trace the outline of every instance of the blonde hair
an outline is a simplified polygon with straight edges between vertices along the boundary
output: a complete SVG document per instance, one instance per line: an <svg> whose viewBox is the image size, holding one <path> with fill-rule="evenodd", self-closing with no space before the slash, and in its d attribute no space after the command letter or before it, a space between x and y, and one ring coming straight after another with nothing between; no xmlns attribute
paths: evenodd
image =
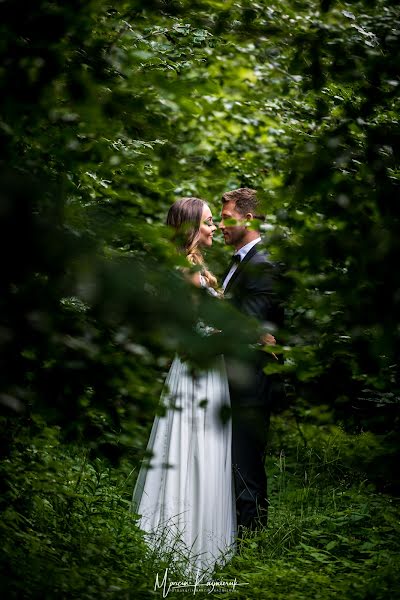
<svg viewBox="0 0 400 600"><path fill-rule="evenodd" d="M168 212L166 223L175 229L176 231L173 239L177 244L179 250L184 252L189 262L193 265L199 265L201 268L201 274L209 287L217 288L217 279L207 268L202 254L198 244L200 235L201 218L206 201L195 197L186 197L178 200L171 206Z"/></svg>

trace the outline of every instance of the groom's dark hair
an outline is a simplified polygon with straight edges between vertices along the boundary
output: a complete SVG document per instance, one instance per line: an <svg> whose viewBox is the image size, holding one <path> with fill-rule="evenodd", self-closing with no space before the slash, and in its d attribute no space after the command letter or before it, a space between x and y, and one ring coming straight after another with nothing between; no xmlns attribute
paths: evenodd
<svg viewBox="0 0 400 600"><path fill-rule="evenodd" d="M230 202L235 202L235 209L244 216L248 213L252 213L254 217L261 220L265 220L265 215L261 214L260 204L256 195L256 190L249 188L240 188L224 193L222 196L222 200L223 204Z"/></svg>

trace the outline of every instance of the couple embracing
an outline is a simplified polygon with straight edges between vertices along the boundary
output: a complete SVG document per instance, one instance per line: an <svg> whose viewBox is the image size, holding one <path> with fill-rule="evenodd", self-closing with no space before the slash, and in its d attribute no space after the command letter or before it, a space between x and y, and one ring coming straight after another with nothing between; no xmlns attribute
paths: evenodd
<svg viewBox="0 0 400 600"><path fill-rule="evenodd" d="M263 220L255 190L241 188L223 194L220 227L226 243L236 249L221 283L224 297L237 309L237 319L241 314L257 319L260 325L260 337L254 340L251 360L246 362L245 369L240 369L237 362L219 355L212 368L195 376L187 363L176 355L168 374L163 399L168 407L164 416L155 416L147 448L151 456L150 465L142 464L133 493L133 511L140 516L139 525L147 534L150 545L187 562L189 568L211 573L216 563L222 564L234 554L236 539L246 529L266 525L267 511L267 482L264 464L267 432L274 391L273 380L263 372L267 355L260 350L264 344L275 344L275 337L265 329L282 325L282 308L275 290L276 268L262 248L259 232L252 225L254 219ZM218 291L217 281L204 262L202 250L212 245L212 237L216 229L210 209L204 200L196 198L184 198L171 205L166 223L174 228L182 250L190 263L201 267L191 278L193 284L204 288L217 299L223 294ZM224 424L221 419L221 411L229 406L231 418Z"/></svg>

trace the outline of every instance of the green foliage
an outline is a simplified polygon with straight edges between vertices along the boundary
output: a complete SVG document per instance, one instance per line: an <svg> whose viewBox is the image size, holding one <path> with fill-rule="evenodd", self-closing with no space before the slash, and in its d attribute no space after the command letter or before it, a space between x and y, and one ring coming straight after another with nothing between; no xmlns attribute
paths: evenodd
<svg viewBox="0 0 400 600"><path fill-rule="evenodd" d="M298 25L291 36L297 50L292 55L289 71L298 70L309 116L295 143L285 171L283 195L287 196L284 210L280 211L279 221L290 233L280 243L279 251L288 266L288 278L292 283L294 342L298 349L290 350L290 356L304 346L304 355L293 363L300 368L300 379L307 382L311 378L316 384L314 389L330 403L356 402L359 410L367 412L366 400L376 400L380 392L398 394L397 360L399 343L397 322L399 281L396 267L398 211L392 202L398 191L398 116L399 110L398 71L394 48L397 38L392 25L399 20L398 8L379 2L369 8L361 2L350 5L339 4L314 16L298 15ZM305 393L311 399L309 388Z"/></svg>
<svg viewBox="0 0 400 600"><path fill-rule="evenodd" d="M385 599L399 597L399 583L397 575L399 561L398 534L398 502L389 496L377 494L368 472L362 471L367 461L380 457L379 440L372 434L349 435L339 428L332 426L309 425L299 430L295 420L285 415L274 418L267 465L270 504L268 528L249 533L241 543L237 555L223 573L225 580L237 576L239 582L248 583L248 587L238 588L239 597L250 597L249 590L253 596L269 599L318 597L365 598L375 597Z"/></svg>
<svg viewBox="0 0 400 600"><path fill-rule="evenodd" d="M147 597L146 582L153 579L153 570L158 566L152 563L143 539L143 533L136 527L134 515L129 510L132 491L132 474L112 469L99 459L90 458L87 448L76 446L66 447L60 444L59 429L46 427L37 417L28 429L19 432L19 441L10 457L2 465L2 478L9 487L2 498L3 517L1 522L2 540L1 564L2 590L10 598L53 598L60 597L81 598L113 598L134 588L136 597Z"/></svg>
<svg viewBox="0 0 400 600"><path fill-rule="evenodd" d="M399 531L398 502L388 495L378 494L371 480L366 462L382 458L380 440L370 433L349 435L336 426L309 424L300 431L294 419L287 414L274 418L267 462L270 502L268 527L247 534L239 544L236 555L226 567L214 574L214 579L233 580L250 585L235 588L239 597L288 598L330 597L391 599L398 597ZM116 470L81 446L66 446L60 443L60 429L46 427L41 419L35 418L31 424L18 432L18 440L9 459L2 463L1 474L9 489L2 495L3 518L0 525L3 539L1 564L2 590L11 598L140 598L151 597L157 571L161 575L168 566L170 580L184 580L178 565L173 567L169 556L148 549L129 509L134 475L128 461L123 461ZM183 593L182 598L194 593Z"/></svg>
<svg viewBox="0 0 400 600"><path fill-rule="evenodd" d="M186 261L176 253L163 223L169 206L179 195L203 196L217 215L222 191L242 186L257 188L267 213L266 244L272 257L286 266L281 291L286 309L286 329L276 333L284 363L266 359L266 371L285 375L291 412L286 423L275 419L275 452L290 447L270 468L272 480L271 529L245 544L230 569L251 583L251 597L301 597L395 598L394 515L389 494L399 493L396 459L399 447L399 273L398 269L399 107L398 39L400 28L399 6L390 0L250 2L246 0L123 0L111 3L7 0L0 3L0 139L0 246L2 257L0 344L2 359L0 398L4 485L4 559L2 572L12 597L111 597L122 593L147 596L157 559L148 555L127 508L133 482L126 478L139 462L171 358L178 351L198 367L207 368L215 353L238 354L239 342L255 336L254 325L188 285L179 274ZM222 276L229 254L217 237L206 259L216 275ZM199 318L225 332L210 343L195 327ZM365 578L366 567L377 568L376 575Z"/></svg>
<svg viewBox="0 0 400 600"><path fill-rule="evenodd" d="M282 290L287 308L288 332L279 332L296 394L318 404L321 394L342 413L356 402L369 419L368 399L397 397L398 303L396 190L398 185L398 86L396 53L398 8L390 3L291 3L205 2L140 3L49 3L34 1L24 22L17 18L19 3L2 2L3 68L1 119L5 152L2 159L3 221L3 255L18 237L20 258L4 275L3 314L7 316L3 346L7 357L5 389L8 404L21 409L30 403L67 406L78 422L83 411L77 400L89 392L106 411L117 413L118 398L131 395L127 362L117 350L111 360L115 338L144 347L154 363L174 346L192 347L195 361L206 363L205 346L189 332L196 317L171 271L177 261L162 225L169 204L180 194L204 196L218 213L217 199L225 189L246 184L258 189L268 213L267 243L272 256L286 264L286 283ZM217 275L223 272L227 254L218 240L208 258ZM61 382L63 390L40 387L36 374L45 364L47 378ZM66 302L76 299L88 309L65 312ZM219 324L229 330L230 316L221 311ZM237 342L233 334L223 351L230 352ZM116 378L110 377L104 362L111 363ZM97 381L87 373L94 367Z"/></svg>

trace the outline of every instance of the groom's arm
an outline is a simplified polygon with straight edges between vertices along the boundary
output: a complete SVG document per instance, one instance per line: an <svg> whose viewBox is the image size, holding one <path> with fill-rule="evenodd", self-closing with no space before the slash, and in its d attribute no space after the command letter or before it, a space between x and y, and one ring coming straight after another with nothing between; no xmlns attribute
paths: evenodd
<svg viewBox="0 0 400 600"><path fill-rule="evenodd" d="M268 323L278 326L281 320L279 306L279 301L277 291L277 267L271 263L265 260L259 262L252 262L247 265L245 278L241 300L241 308L244 313L255 318L262 324L268 326Z"/></svg>

